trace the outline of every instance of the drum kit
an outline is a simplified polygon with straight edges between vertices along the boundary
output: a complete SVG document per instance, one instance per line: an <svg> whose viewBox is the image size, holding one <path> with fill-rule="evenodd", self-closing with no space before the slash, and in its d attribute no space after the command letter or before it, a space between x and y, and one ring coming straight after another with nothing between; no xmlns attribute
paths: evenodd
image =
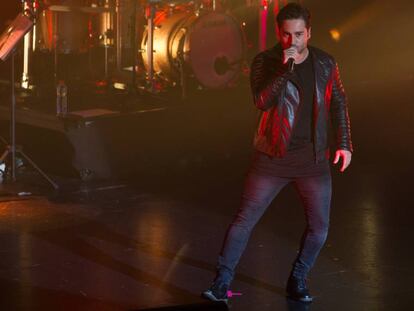
<svg viewBox="0 0 414 311"><path fill-rule="evenodd" d="M55 84L61 79L61 70L68 55L74 60L88 54L93 61L95 52L104 55L102 63L97 65L107 81L111 80L128 67L133 70L133 81L145 81L143 88L155 91L154 85L173 86L181 86L184 91L188 80L196 81L197 86L208 89L221 89L235 84L245 64L245 38L239 22L225 10L225 1L213 0L178 1L143 0L23 0L25 10L29 10L35 22L32 32L26 35L24 47L24 61L22 87L29 88L34 80L32 66L36 61L37 55L50 59L53 64L53 72Z"/></svg>

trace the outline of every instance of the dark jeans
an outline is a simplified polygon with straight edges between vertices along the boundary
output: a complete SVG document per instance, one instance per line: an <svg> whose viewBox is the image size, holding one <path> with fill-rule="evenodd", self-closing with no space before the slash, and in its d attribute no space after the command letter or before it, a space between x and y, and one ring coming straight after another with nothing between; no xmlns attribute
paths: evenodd
<svg viewBox="0 0 414 311"><path fill-rule="evenodd" d="M218 262L218 274L217 276L220 280L230 284L233 278L235 269L246 246L252 230L272 201L284 186L291 182L293 182L300 196L305 212L307 226L303 234L298 255L293 264L292 274L297 277L305 277L313 265L326 239L328 231L331 195L331 177L329 169L326 174L317 176L292 178L286 178L260 175L250 172L247 177L243 194L241 206L239 210L228 228Z"/></svg>

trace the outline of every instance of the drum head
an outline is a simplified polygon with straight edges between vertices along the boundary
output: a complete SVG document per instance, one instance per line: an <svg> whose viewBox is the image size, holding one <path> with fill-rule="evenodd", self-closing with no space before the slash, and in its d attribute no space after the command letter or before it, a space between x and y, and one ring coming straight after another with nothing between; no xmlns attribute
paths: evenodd
<svg viewBox="0 0 414 311"><path fill-rule="evenodd" d="M191 49L185 53L188 58L187 60L191 67L193 73L198 81L204 86L208 88L223 88L227 86L237 78L241 70L244 57L244 42L241 30L234 18L226 14L214 12L211 12L199 17L192 26L188 37L189 43L185 45Z"/></svg>

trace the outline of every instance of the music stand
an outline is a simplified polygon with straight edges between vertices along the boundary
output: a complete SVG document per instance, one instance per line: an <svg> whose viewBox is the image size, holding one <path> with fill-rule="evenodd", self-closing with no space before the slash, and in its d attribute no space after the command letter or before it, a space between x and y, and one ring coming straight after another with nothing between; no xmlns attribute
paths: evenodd
<svg viewBox="0 0 414 311"><path fill-rule="evenodd" d="M16 124L15 113L16 106L15 89L15 75L14 54L16 46L25 35L28 32L32 29L34 23L29 17L23 14L19 14L10 25L3 33L0 37L0 59L5 62L11 55L11 109L10 132L11 143L7 143L7 141L0 137L6 145L6 149L0 157L0 162L2 162L6 159L8 155L11 155L11 174L12 182L16 182L16 153L21 154L56 190L60 187L45 173L38 167L34 161L23 152L20 146L16 147L15 122Z"/></svg>

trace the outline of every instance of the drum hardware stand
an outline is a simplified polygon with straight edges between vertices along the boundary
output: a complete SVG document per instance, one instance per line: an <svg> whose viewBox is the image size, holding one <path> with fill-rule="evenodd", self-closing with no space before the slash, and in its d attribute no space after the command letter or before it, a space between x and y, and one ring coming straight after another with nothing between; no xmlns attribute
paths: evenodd
<svg viewBox="0 0 414 311"><path fill-rule="evenodd" d="M108 64L108 47L109 47L106 43L104 46L104 62L105 62L104 66L104 70L105 80L109 81ZM105 40L107 40L107 36L105 33Z"/></svg>
<svg viewBox="0 0 414 311"><path fill-rule="evenodd" d="M54 57L54 86L58 85L59 81L60 80L64 80L64 78L66 78L66 74L64 72L63 76L65 77L60 77L62 76L62 71L59 75L59 56L58 49L60 48L59 44L61 43L60 40L58 33L59 18L61 13L60 12L56 12L53 33L54 33L53 38L53 45L54 53L53 51Z"/></svg>
<svg viewBox="0 0 414 311"><path fill-rule="evenodd" d="M137 1L134 1L132 13L130 20L131 24L131 32L132 62L132 69L131 90L135 95L137 92L136 77L137 69L136 71L137 61L137 56L136 49L137 51L136 40L137 35L136 26L137 5Z"/></svg>
<svg viewBox="0 0 414 311"><path fill-rule="evenodd" d="M148 71L148 80L150 84L150 92L153 93L155 92L154 69L153 59L154 47L153 49L154 41L154 20L156 8L156 4L162 1L158 0L150 0L149 3L149 16L147 16L148 23L147 26L148 37L147 38L147 56L149 68Z"/></svg>
<svg viewBox="0 0 414 311"><path fill-rule="evenodd" d="M108 66L109 62L109 56L108 52L110 45L109 40L112 39L113 39L113 32L111 29L107 29L104 34L103 36L104 44L104 63L105 61L104 68L105 79L109 84L109 70Z"/></svg>
<svg viewBox="0 0 414 311"><path fill-rule="evenodd" d="M137 1L134 1L132 11L129 16L129 20L128 29L130 32L130 39L132 58L132 68L130 78L131 79L127 78L128 81L124 83L118 83L123 85L122 89L127 90L127 96L136 100L135 96L139 94L139 90L137 84L137 49L136 40L137 34L136 25L137 5ZM117 70L119 74L122 70L122 59L121 55L122 51L122 45L121 38L122 34L121 27L122 23L121 18L123 18L123 5L122 0L117 0L116 5L117 18L116 43L116 48ZM105 45L105 58L107 58L107 48ZM113 86L117 88L116 84L119 84L114 82ZM107 74L107 63L106 65L105 71Z"/></svg>
<svg viewBox="0 0 414 311"><path fill-rule="evenodd" d="M108 21L105 22L106 28L101 38L103 40L104 46L104 71L105 79L108 83L109 86L109 71L108 67L109 61L109 56L108 51L111 44L111 39L113 43L114 41L113 20L113 16L110 15L112 14L108 14L109 23ZM110 8L111 6L111 2L110 0L106 0L104 6L106 8Z"/></svg>
<svg viewBox="0 0 414 311"><path fill-rule="evenodd" d="M178 67L180 75L180 81L181 91L182 97L181 95L182 100L188 99L187 98L188 94L187 81L186 77L187 78L185 70L185 62L183 52L182 53L180 48L180 51L176 60L176 64ZM181 45L183 44L181 41Z"/></svg>
<svg viewBox="0 0 414 311"><path fill-rule="evenodd" d="M121 36L122 38L122 32L121 28L123 15L123 6L121 2L124 0L116 0L116 5L115 3L116 9L116 63L117 73L121 72L122 68L122 55L121 57L122 49L122 41Z"/></svg>
<svg viewBox="0 0 414 311"><path fill-rule="evenodd" d="M24 89L28 89L30 88L31 80L30 73L31 75L30 69L30 65L31 59L30 54L31 42L31 38L32 34L33 33L29 32L25 35L24 39L24 43L23 50L24 48L23 55L23 70L22 74L21 87Z"/></svg>
<svg viewBox="0 0 414 311"><path fill-rule="evenodd" d="M59 188L57 184L45 173L38 167L34 161L23 152L21 146L16 146L16 107L15 84L15 65L14 56L16 46L23 37L33 26L33 21L30 21L27 17L20 13L13 22L10 28L6 32L4 36L6 37L3 42L2 47L6 45L12 48L0 57L4 61L11 55L10 62L11 60L11 105L10 128L10 133L11 145L3 138L0 139L6 144L6 149L0 157L0 161L3 162L11 154L11 176L12 182L16 182L16 154L20 154L25 159L52 185L55 190ZM26 18L26 20L22 22L22 16Z"/></svg>
<svg viewBox="0 0 414 311"><path fill-rule="evenodd" d="M177 64L179 68L180 76L180 84L182 92L182 100L185 100L187 97L187 84L184 66L184 60L182 56L181 55L178 57Z"/></svg>
<svg viewBox="0 0 414 311"><path fill-rule="evenodd" d="M59 16L58 12L55 17L56 19L55 26L54 24L55 29L53 31L54 35L53 36L54 56L54 80L56 86L58 82L58 41L59 39L57 33L57 28Z"/></svg>
<svg viewBox="0 0 414 311"><path fill-rule="evenodd" d="M31 85L32 79L31 74L30 65L32 61L32 57L30 52L34 50L35 44L36 11L34 4L35 0L22 0L23 8L23 15L26 12L31 15L34 24L31 30L24 36L23 59L23 70L22 74L21 87L26 90L31 88L33 86Z"/></svg>

